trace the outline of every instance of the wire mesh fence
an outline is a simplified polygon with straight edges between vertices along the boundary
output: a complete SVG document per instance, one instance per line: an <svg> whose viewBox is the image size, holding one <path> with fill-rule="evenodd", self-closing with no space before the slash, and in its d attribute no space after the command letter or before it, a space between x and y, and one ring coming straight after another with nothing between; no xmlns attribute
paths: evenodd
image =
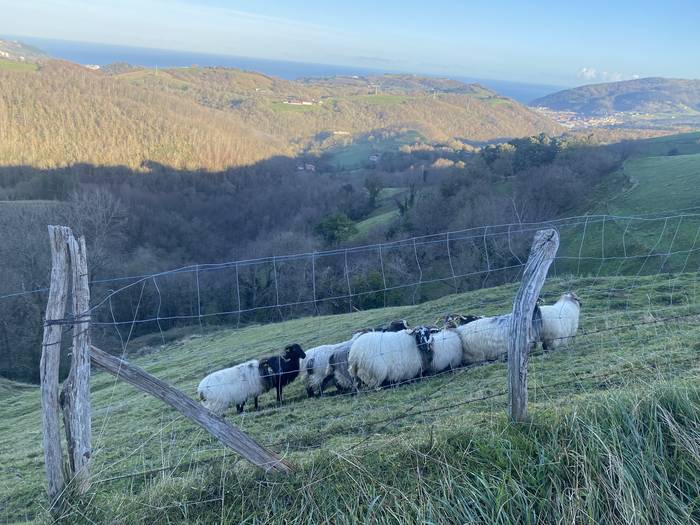
<svg viewBox="0 0 700 525"><path fill-rule="evenodd" d="M558 229L562 243L542 293L543 303L552 305L566 290L575 290L582 302L578 333L566 346L552 351L534 350L530 360L530 402L534 410L563 410L576 399L619 388L642 389L656 383L697 376L700 308L697 292L700 262L700 212L679 212L651 216L621 217L602 215L569 218L542 223L494 225L368 246L216 264L199 264L159 273L92 282L92 327L94 344L129 359L193 397L198 383L207 373L251 359L281 353L285 345L298 341L304 349L348 340L356 330L404 318L412 325L430 324L452 312L490 316L509 313L535 231L548 226ZM236 425L264 445L300 463L319 454L355 455L425 439L434 432L449 432L462 426L492 422L504 418L506 401L505 362L474 363L415 379L406 379L382 390L366 389L357 393L328 391L323 398L308 398L299 378L285 390L285 402L278 407L272 393L262 396L260 411L227 412ZM92 376L93 419L93 478L95 486L137 492L166 476L206 476L214 464L239 469L236 457L175 413L105 374ZM18 304L39 304L45 289L2 295L0 307L8 311Z"/></svg>

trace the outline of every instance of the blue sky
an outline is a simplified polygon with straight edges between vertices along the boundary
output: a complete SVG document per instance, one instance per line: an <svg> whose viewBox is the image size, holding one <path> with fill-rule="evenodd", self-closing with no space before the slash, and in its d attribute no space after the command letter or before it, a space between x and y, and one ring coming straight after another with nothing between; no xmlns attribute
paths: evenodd
<svg viewBox="0 0 700 525"><path fill-rule="evenodd" d="M234 55L381 68L439 74L568 85L650 76L700 78L700 0L645 1L613 0L564 1L504 0L481 1L437 0L353 0L349 2L306 0L119 0L0 0L0 34L7 34Z"/></svg>

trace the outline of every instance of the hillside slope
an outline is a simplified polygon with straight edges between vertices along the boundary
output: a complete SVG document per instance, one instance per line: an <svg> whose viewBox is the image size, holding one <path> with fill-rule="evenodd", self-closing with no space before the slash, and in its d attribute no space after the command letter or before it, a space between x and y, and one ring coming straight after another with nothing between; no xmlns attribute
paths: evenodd
<svg viewBox="0 0 700 525"><path fill-rule="evenodd" d="M35 62L49 59L50 57L40 49L17 41L0 39L0 59L5 59L22 63L23 62Z"/></svg>
<svg viewBox="0 0 700 525"><path fill-rule="evenodd" d="M679 113L683 114L700 112L700 80L671 79L663 78L645 78L639 79L582 86L562 91L537 99L530 106L544 107L557 111L570 111L586 115L604 115L617 112L633 112L654 114L671 113Z"/></svg>
<svg viewBox="0 0 700 525"><path fill-rule="evenodd" d="M3 165L29 165L33 167L52 167L83 163L98 165L123 165L137 169L146 159L179 168L199 168L222 169L232 165L249 164L276 154L287 154L290 150L280 141L248 126L236 115L204 107L187 98L146 90L70 63L49 60L34 71L0 70L0 157Z"/></svg>
<svg viewBox="0 0 700 525"><path fill-rule="evenodd" d="M322 136L338 132L360 134L386 128L415 130L430 140L446 140L450 138L460 138L468 141L481 142L507 137L527 136L542 132L555 133L562 131L558 125L514 101L500 96L482 86L443 79L437 79L408 75L390 75L370 77L340 77L287 81L255 73L223 68L179 68L156 72L151 70L130 71L117 77L139 85L192 98L201 104L237 114L249 125L296 144L307 145ZM296 106L295 102L307 102Z"/></svg>
<svg viewBox="0 0 700 525"><path fill-rule="evenodd" d="M584 303L580 334L569 349L533 356L529 364L531 425L524 428L507 425L505 413L506 364L497 362L377 392L308 400L299 380L285 390L285 405L276 408L272 393L261 397L261 411L226 417L297 465L300 470L288 478L264 476L246 467L204 433L156 401L98 371L92 378L95 492L84 503L85 515L68 514L65 522L169 523L308 523L397 522L441 522L452 515L455 522L516 523L536 514L542 522L602 522L623 512L626 517L612 522L659 523L689 521L698 511L681 503L698 497L697 457L684 445L697 422L700 393L691 387L700 377L696 352L700 328L688 314L698 314L692 284L699 277L695 273L672 276L551 278L542 294L548 302L566 289L577 290ZM128 359L193 396L197 382L212 370L274 351L293 340L305 347L344 339L356 328L405 317L411 324L430 321L447 312L497 313L509 310L515 287L510 285L451 296L421 305L298 320L194 336L160 348L142 348L133 340ZM38 390L17 391L0 427L0 482L5 520L37 516L44 497ZM658 439L662 425L665 447L647 446ZM622 488L631 502L617 500ZM616 464L614 472L603 467Z"/></svg>

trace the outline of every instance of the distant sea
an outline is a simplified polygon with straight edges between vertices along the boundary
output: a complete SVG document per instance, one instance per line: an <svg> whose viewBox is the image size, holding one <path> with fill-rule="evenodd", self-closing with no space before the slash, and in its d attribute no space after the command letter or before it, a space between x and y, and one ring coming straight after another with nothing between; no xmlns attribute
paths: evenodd
<svg viewBox="0 0 700 525"><path fill-rule="evenodd" d="M290 80L307 77L349 76L354 75L362 76L389 73L407 73L399 70L371 68L265 59L227 55L208 54L169 50L59 40L7 35L3 38L20 41L35 46L54 57L85 65L91 64L103 66L117 62L124 62L134 65L155 68L202 66L230 67L257 72ZM566 88L560 86L544 85L485 79L455 75L439 75L465 82L476 82L504 96L512 98L522 103L528 103L537 98Z"/></svg>

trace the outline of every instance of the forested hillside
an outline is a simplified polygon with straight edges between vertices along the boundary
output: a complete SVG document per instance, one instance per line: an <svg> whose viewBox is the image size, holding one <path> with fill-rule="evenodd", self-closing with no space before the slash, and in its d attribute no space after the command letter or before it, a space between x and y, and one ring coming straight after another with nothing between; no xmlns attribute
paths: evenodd
<svg viewBox="0 0 700 525"><path fill-rule="evenodd" d="M0 164L7 166L60 167L82 162L100 166L121 165L138 169L145 160L177 168L217 170L249 164L278 155L298 154L309 150L318 151L378 129L415 130L430 140L458 139L468 143L560 131L557 125L517 103L475 85L407 77L386 77L293 82L232 69L196 68L157 70L118 67L106 72L94 71L66 62L48 61L26 70L0 66Z"/></svg>
<svg viewBox="0 0 700 525"><path fill-rule="evenodd" d="M137 168L145 161L159 162L177 168L202 169L221 169L228 166L246 164L277 154L289 152L284 143L245 125L236 114L226 114L207 108L188 99L138 87L70 63L51 61L42 65L35 71L0 70L0 162L3 166L26 165L34 167L56 167L82 163L97 165L122 165Z"/></svg>

